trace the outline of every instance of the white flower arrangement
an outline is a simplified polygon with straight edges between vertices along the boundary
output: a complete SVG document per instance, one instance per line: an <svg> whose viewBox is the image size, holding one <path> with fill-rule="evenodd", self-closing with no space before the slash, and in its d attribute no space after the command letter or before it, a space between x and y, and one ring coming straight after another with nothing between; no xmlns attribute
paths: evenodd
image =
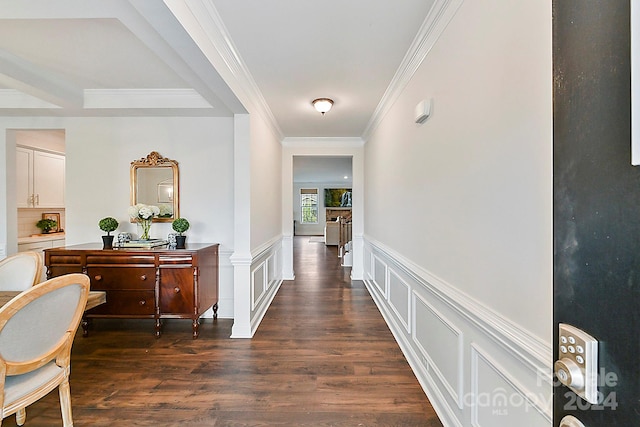
<svg viewBox="0 0 640 427"><path fill-rule="evenodd" d="M153 217L157 217L160 213L159 207L153 205L137 204L129 207L128 211L130 218L134 219L145 220L149 220L153 218Z"/></svg>
<svg viewBox="0 0 640 427"><path fill-rule="evenodd" d="M159 207L153 205L137 204L129 207L128 212L131 219L136 219L139 224L142 228L142 233L140 237L141 240L149 240L149 232L152 221L152 219L160 214L160 210Z"/></svg>

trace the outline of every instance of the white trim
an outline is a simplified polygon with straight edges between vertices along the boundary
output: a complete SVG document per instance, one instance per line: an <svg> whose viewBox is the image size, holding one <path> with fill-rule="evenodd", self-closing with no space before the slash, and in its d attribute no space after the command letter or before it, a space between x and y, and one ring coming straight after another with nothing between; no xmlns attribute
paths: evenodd
<svg viewBox="0 0 640 427"><path fill-rule="evenodd" d="M358 148L364 146L364 140L359 137L310 137L306 138L302 137L287 137L282 140L282 145L285 147L298 148ZM319 155L324 155L324 153L320 153Z"/></svg>
<svg viewBox="0 0 640 427"><path fill-rule="evenodd" d="M480 302L425 270L381 243L365 237L363 251L364 283L385 320L434 408L445 425L469 425L471 408L466 401L466 397L473 397L469 367L473 343L481 343L491 357L501 363L508 378L508 384L527 399L543 417L541 423L550 418L551 411L548 403L552 397L551 377L552 351L551 344L545 343L525 329L485 306ZM444 362L439 357L438 362L452 365L438 366L430 355L439 344L435 342L416 342L416 332L422 322L427 322L423 312L419 314L415 305L416 300L423 302L428 310L454 331L459 331L457 344L447 343L453 359L448 359ZM411 334L407 332L399 317L389 302L388 292L389 282L383 286L375 281L375 268L383 268L387 271L391 270L410 286L412 297ZM452 379L451 372L457 372L458 378L455 383L448 384L447 378ZM537 396L529 392L525 394L526 390L536 390ZM389 281L390 275L386 272L384 281ZM462 392L467 389L471 390L466 395Z"/></svg>
<svg viewBox="0 0 640 427"><path fill-rule="evenodd" d="M463 2L465 0L436 0L433 5L394 76L382 97L363 133L362 137L365 141L368 139L406 87L415 73Z"/></svg>
<svg viewBox="0 0 640 427"><path fill-rule="evenodd" d="M392 269L392 268L388 268L389 293L388 297L389 305L394 312L401 323L404 327L408 334L412 332L411 324L413 323L411 322L413 311L412 303L411 289L408 283L401 277ZM398 309L392 300L392 293L391 278L392 274L398 282L406 289L407 297L407 315L405 320Z"/></svg>
<svg viewBox="0 0 640 427"><path fill-rule="evenodd" d="M250 286L251 304L251 310L254 311L258 305L258 301L260 301L263 297L267 291L267 281L266 277L267 273L267 267L264 261L251 268ZM261 271L261 275L258 279L262 282L262 292L257 296L255 292L255 287L257 283L256 278L256 272Z"/></svg>
<svg viewBox="0 0 640 427"><path fill-rule="evenodd" d="M510 320L487 308L480 302L418 266L381 243L366 237L366 243L398 263L399 269L420 283L429 290L443 302L455 309L459 314L465 317L515 356L527 364L531 370L537 373L541 369L548 369L552 360L553 351L551 346Z"/></svg>
<svg viewBox="0 0 640 427"><path fill-rule="evenodd" d="M463 400L464 388L463 384L464 376L463 362L464 358L464 334L454 323L436 309L422 296L414 292L413 307L413 325L417 323L416 315L417 311L415 307L417 299L448 329L456 336L457 346L456 374L457 376L455 386L451 384L431 357L428 351L423 347L416 334L416 328L414 328L411 337L414 342L428 363L429 370L433 370L452 398L461 410L463 407Z"/></svg>
<svg viewBox="0 0 640 427"><path fill-rule="evenodd" d="M188 10L195 22L200 26L200 30L208 37L209 41L223 60L224 64L230 72L230 78L234 79L232 87L241 93L242 97L236 93L239 98L253 105L256 111L266 122L278 140L282 140L284 136L277 121L234 43L228 31L213 2L204 0L181 1L184 8ZM175 2L168 6L173 10L175 6Z"/></svg>
<svg viewBox="0 0 640 427"><path fill-rule="evenodd" d="M273 248L281 242L283 237L284 236L280 235L275 237L261 245L251 251L252 260L254 260L264 256L268 253L267 252L273 251Z"/></svg>
<svg viewBox="0 0 640 427"><path fill-rule="evenodd" d="M472 396L479 396L479 382L478 377L479 373L478 362L482 358L489 367L524 399L540 414L551 424L552 420L552 412L551 401L547 402L547 408L543 408L539 403L546 403L536 396L529 390L508 374L508 370L493 358L476 343L471 343L471 390ZM478 407L474 398L471 408L471 421L473 427L481 427L478 421Z"/></svg>
<svg viewBox="0 0 640 427"><path fill-rule="evenodd" d="M442 392L437 386L435 381L429 374L414 348L408 340L407 335L397 332L401 330L396 323L395 319L387 309L384 301L380 299L381 295L373 290L377 287L369 280L365 279L364 283L377 307L388 325L391 332L401 349L427 397L443 424L447 426L463 427L458 418L451 408Z"/></svg>

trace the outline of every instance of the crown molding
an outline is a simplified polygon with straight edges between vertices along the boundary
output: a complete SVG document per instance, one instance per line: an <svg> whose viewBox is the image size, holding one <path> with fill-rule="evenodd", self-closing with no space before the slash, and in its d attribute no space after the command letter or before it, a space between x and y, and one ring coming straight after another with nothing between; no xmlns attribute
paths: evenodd
<svg viewBox="0 0 640 427"><path fill-rule="evenodd" d="M284 138L282 131L250 72L243 60L217 10L211 1L203 0L191 0L187 2L183 0L177 1L165 1L171 10L181 22L185 28L195 39L195 32L206 35L206 40L221 59L221 63L213 65L245 106L249 105L253 106L253 111L258 113L265 121L276 138L280 141ZM191 25L197 25L197 28L189 28ZM222 71L221 67L227 69Z"/></svg>
<svg viewBox="0 0 640 427"><path fill-rule="evenodd" d="M289 137L282 139L282 145L286 147L324 148L356 148L364 146L364 140L359 137Z"/></svg>
<svg viewBox="0 0 640 427"><path fill-rule="evenodd" d="M406 87L417 70L439 38L448 24L464 1L465 0L436 0L430 10L421 27L404 57L399 67L382 97L362 135L362 139L366 142Z"/></svg>

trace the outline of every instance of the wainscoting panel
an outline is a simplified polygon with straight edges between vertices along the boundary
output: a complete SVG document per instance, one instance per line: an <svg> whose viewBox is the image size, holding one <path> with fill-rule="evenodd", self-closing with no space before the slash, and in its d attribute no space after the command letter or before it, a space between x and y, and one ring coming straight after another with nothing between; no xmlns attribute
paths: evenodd
<svg viewBox="0 0 640 427"><path fill-rule="evenodd" d="M262 298L266 290L266 273L267 265L263 262L258 265L255 269L252 269L251 276L251 302L252 304L251 309L254 310L257 305Z"/></svg>
<svg viewBox="0 0 640 427"><path fill-rule="evenodd" d="M267 282L266 286L268 291L274 284L276 284L281 276L279 273L280 269L277 267L281 265L281 260L280 256L282 251L278 251L273 253L273 255L268 258L267 263Z"/></svg>
<svg viewBox="0 0 640 427"><path fill-rule="evenodd" d="M540 397L527 389L511 376L506 368L494 360L479 345L471 344L471 379L472 387L467 404L472 407L472 426L477 427L510 427L516 425L522 425L521 420L528 419L528 425L541 427L550 425L551 419L541 408L552 402L539 402Z"/></svg>
<svg viewBox="0 0 640 427"><path fill-rule="evenodd" d="M251 270L251 331L255 332L277 292L282 282L282 249L283 245L282 240L282 236L267 243L252 253Z"/></svg>
<svg viewBox="0 0 640 427"><path fill-rule="evenodd" d="M399 320L407 332L411 333L409 317L410 319L410 287L393 269L389 269L389 303Z"/></svg>
<svg viewBox="0 0 640 427"><path fill-rule="evenodd" d="M386 299L387 295L387 271L386 266L378 257L374 256L372 258L372 269L373 267L372 275L373 281L378 290L382 296Z"/></svg>
<svg viewBox="0 0 640 427"><path fill-rule="evenodd" d="M436 310L421 296L414 293L414 318L412 323L415 325L413 339L423 358L427 368L433 371L453 400L457 403L458 407L462 409L463 381L463 334L455 325Z"/></svg>
<svg viewBox="0 0 640 427"><path fill-rule="evenodd" d="M366 238L363 252L364 282L423 388L445 426L499 427L517 425L531 427L548 427L551 423L551 378L552 352L551 345L508 319L488 309L482 304L376 241Z"/></svg>

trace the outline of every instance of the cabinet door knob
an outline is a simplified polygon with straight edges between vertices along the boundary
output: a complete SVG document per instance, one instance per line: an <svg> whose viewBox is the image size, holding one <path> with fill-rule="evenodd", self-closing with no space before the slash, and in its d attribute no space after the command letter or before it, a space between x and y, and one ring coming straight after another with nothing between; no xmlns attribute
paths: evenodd
<svg viewBox="0 0 640 427"><path fill-rule="evenodd" d="M140 278L142 281L146 280L147 278L147 276L145 275L141 275Z"/></svg>
<svg viewBox="0 0 640 427"><path fill-rule="evenodd" d="M102 280L102 276L101 275L97 275L93 278L97 281L101 281Z"/></svg>
<svg viewBox="0 0 640 427"><path fill-rule="evenodd" d="M139 303L140 306L142 306L146 305L146 301L144 300L140 300Z"/></svg>
<svg viewBox="0 0 640 427"><path fill-rule="evenodd" d="M175 287L174 290L174 292L177 293L175 294L180 293L180 289L179 287Z"/></svg>

